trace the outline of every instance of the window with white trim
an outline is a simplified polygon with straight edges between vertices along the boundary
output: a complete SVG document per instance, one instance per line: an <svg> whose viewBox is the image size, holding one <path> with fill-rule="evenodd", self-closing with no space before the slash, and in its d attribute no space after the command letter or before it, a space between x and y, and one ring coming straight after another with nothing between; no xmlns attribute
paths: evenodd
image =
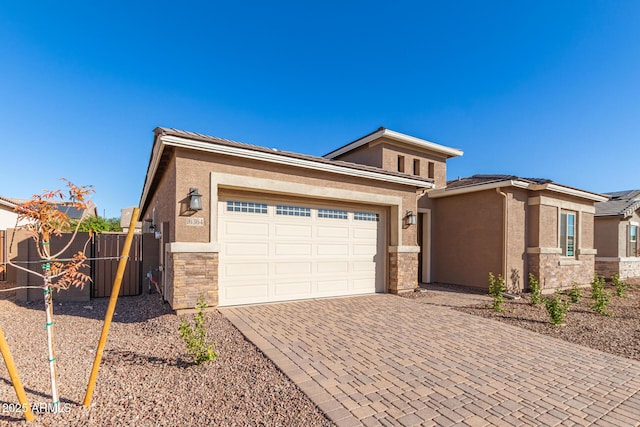
<svg viewBox="0 0 640 427"><path fill-rule="evenodd" d="M267 214L267 204L261 203L248 202L234 201L227 201L227 211L230 212L256 213L263 214Z"/></svg>
<svg viewBox="0 0 640 427"><path fill-rule="evenodd" d="M363 212L354 212L354 220L359 221L375 221L375 222L379 221L379 214L375 213Z"/></svg>
<svg viewBox="0 0 640 427"><path fill-rule="evenodd" d="M348 219L348 215L347 211L343 210L325 209L318 209L318 218L339 219Z"/></svg>
<svg viewBox="0 0 640 427"><path fill-rule="evenodd" d="M628 244L628 257L635 257L639 255L638 250L638 225L629 225Z"/></svg>
<svg viewBox="0 0 640 427"><path fill-rule="evenodd" d="M276 207L276 215L298 216L299 217L310 217L311 213L310 208L296 206L278 205Z"/></svg>
<svg viewBox="0 0 640 427"><path fill-rule="evenodd" d="M576 218L576 214L569 212L561 212L560 237L560 242L563 256L571 257L575 257L575 246L576 238L575 234Z"/></svg>

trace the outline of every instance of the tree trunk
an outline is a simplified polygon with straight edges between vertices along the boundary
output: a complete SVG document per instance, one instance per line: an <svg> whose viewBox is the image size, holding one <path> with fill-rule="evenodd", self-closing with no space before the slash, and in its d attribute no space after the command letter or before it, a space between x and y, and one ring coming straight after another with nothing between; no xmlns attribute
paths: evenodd
<svg viewBox="0 0 640 427"><path fill-rule="evenodd" d="M49 236L45 235L43 239L43 250L44 254L47 258L44 262L43 267L45 276L44 281L44 299L46 319L47 342L49 361L49 366L52 395L53 412L57 414L59 406L59 399L57 387L57 370L54 346L53 315L53 310L52 291L50 279L50 267L49 259L50 255L49 242Z"/></svg>

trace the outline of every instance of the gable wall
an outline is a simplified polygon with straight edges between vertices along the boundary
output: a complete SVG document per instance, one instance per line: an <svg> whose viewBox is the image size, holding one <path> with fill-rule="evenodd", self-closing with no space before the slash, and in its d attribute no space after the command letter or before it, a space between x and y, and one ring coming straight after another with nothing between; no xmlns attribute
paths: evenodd
<svg viewBox="0 0 640 427"><path fill-rule="evenodd" d="M348 152L336 158L337 160L372 166L382 168L382 146L378 145L372 146L370 143Z"/></svg>

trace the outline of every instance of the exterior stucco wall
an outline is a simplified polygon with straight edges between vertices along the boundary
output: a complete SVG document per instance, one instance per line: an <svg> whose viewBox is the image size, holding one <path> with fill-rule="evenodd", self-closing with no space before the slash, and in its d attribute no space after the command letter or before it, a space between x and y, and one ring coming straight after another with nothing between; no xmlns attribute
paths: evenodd
<svg viewBox="0 0 640 427"><path fill-rule="evenodd" d="M152 196L148 207L141 218L143 220L154 220L156 230L159 230L160 225L165 222L175 223L176 215L176 177L175 156L169 164L167 169L160 181L156 191ZM170 236L165 236L166 242L175 241L175 227L170 227Z"/></svg>
<svg viewBox="0 0 640 427"><path fill-rule="evenodd" d="M528 266L529 270L539 281L544 291L549 292L559 288L568 288L574 283L587 284L592 280L595 269L594 231L594 206L593 202L575 197L561 195L551 192L532 193L529 202L529 211L532 219L537 214L539 218L538 231L533 224L529 234L531 237L527 251ZM564 211L576 212L575 257L562 256L559 234L560 215ZM535 246L536 237L538 242Z"/></svg>
<svg viewBox="0 0 640 427"><path fill-rule="evenodd" d="M507 196L508 202L507 239L507 267L505 273L499 272L506 276L505 281L509 291L514 292L519 292L523 290L527 280L528 270L527 265L526 252L528 244L527 222L527 211L528 193L524 190L512 188L514 189L502 189Z"/></svg>
<svg viewBox="0 0 640 427"><path fill-rule="evenodd" d="M632 216L622 219L618 216L612 217L595 217L595 236L594 243L598 251L596 261L596 270L599 275L609 278L614 274L618 274L621 279L635 278L640 277L640 255L629 253L629 225L640 225L640 215L637 210Z"/></svg>
<svg viewBox="0 0 640 427"><path fill-rule="evenodd" d="M405 174L413 175L413 168L414 160L419 160L420 164L420 171L419 176L428 178L428 166L429 162L434 163L434 183L436 188L441 188L446 186L446 158L436 154L412 149L408 147L394 143L385 139L381 139L379 143L382 145L382 168L391 171L398 171L398 156L404 156L405 164Z"/></svg>
<svg viewBox="0 0 640 427"><path fill-rule="evenodd" d="M471 286L484 289L488 287L488 273L493 272L496 276L502 271L502 256L503 198L493 190L489 190L460 195L434 199L432 238L432 268L431 275L432 281Z"/></svg>
<svg viewBox="0 0 640 427"><path fill-rule="evenodd" d="M371 146L371 142L354 150L348 152L336 158L337 160L361 164L382 168L382 146L380 145Z"/></svg>
<svg viewBox="0 0 640 427"><path fill-rule="evenodd" d="M0 230L5 230L9 228L13 228L16 226L16 222L18 215L14 212L12 208L8 207L9 206L0 205Z"/></svg>
<svg viewBox="0 0 640 427"><path fill-rule="evenodd" d="M179 203L181 193L185 198L190 187L197 187L203 196L203 210L194 215L181 213L176 206L175 241L190 242L210 242L209 223L211 212L216 212L217 207L212 207L209 195L211 191L210 173L231 174L260 179L267 179L313 186L326 190L327 200L331 200L331 189L348 190L380 195L398 196L402 198L402 212L408 210L417 211L417 197L415 189L402 185L310 170L233 157L221 156L184 150L178 152L176 161L177 175L176 187L178 196L175 200ZM401 228L401 243L394 241L391 235L390 245L416 246L417 242L416 226ZM186 217L197 216L205 219L205 227L195 227L186 225Z"/></svg>

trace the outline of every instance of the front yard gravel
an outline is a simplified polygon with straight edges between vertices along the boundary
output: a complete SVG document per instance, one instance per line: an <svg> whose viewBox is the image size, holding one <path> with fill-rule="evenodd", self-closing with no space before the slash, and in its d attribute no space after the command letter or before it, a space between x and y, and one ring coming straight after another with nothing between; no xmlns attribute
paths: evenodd
<svg viewBox="0 0 640 427"><path fill-rule="evenodd" d="M30 424L24 423L22 414L9 411L18 402L6 368L0 357L0 425L72 426L181 426L204 425L246 426L333 426L310 400L254 346L250 343L215 309L207 313L209 337L215 342L219 356L217 360L199 366L193 365L178 334L178 326L182 317L174 315L167 304L162 304L159 294L119 298L91 406L85 409L82 403L109 299L96 299L89 302L55 304L55 337L62 413L54 414L43 411L35 414L37 422ZM0 292L0 324L4 330L30 403L38 408L51 402L46 346L45 315L42 303L16 303L13 297Z"/></svg>

